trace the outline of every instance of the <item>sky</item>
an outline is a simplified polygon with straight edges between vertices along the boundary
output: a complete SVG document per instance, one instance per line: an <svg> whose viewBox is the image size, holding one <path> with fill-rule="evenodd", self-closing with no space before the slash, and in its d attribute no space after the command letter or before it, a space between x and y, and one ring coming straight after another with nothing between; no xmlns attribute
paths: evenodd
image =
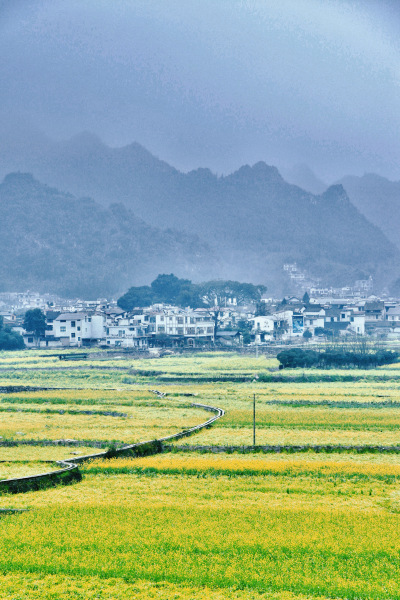
<svg viewBox="0 0 400 600"><path fill-rule="evenodd" d="M377 173L395 180L400 179L400 0L15 0L0 0L0 133L4 136L27 130L39 130L56 139L67 139L82 131L94 132L106 143L116 148L136 141L183 172L204 166L219 174L228 174L242 165L261 161L286 168L304 162L328 183L348 174Z"/></svg>

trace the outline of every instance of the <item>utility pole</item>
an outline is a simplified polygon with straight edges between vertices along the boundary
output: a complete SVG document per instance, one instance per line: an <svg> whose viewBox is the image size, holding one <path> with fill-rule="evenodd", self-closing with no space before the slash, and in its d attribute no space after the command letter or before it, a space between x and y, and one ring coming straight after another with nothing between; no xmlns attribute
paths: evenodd
<svg viewBox="0 0 400 600"><path fill-rule="evenodd" d="M257 445L256 444L256 396L254 393L253 398L253 446Z"/></svg>

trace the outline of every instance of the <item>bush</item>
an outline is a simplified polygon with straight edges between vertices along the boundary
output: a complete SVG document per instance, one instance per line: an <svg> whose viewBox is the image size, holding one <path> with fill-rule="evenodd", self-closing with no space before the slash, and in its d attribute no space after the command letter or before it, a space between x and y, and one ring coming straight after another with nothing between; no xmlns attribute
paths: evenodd
<svg viewBox="0 0 400 600"><path fill-rule="evenodd" d="M6 328L0 330L0 350L19 350L24 348L24 341L21 335Z"/></svg>
<svg viewBox="0 0 400 600"><path fill-rule="evenodd" d="M281 363L280 368L308 368L312 367L323 368L348 368L350 367L364 369L375 368L387 364L391 364L397 361L399 357L398 353L393 351L381 349L377 351L367 352L351 352L344 349L335 349L319 352L312 350L291 349L280 352L277 356L278 361Z"/></svg>

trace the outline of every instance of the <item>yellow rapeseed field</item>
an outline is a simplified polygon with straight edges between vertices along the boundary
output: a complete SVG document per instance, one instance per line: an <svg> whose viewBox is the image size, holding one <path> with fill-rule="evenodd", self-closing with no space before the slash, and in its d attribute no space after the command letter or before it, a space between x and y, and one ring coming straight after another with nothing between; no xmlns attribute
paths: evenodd
<svg viewBox="0 0 400 600"><path fill-rule="evenodd" d="M400 453L364 451L360 453L287 452L267 454L172 452L154 456L91 461L81 466L83 481L72 485L22 494L0 496L0 600L71 599L260 600L400 600ZM318 371L278 373L276 359L220 353L167 357L153 360L107 359L106 355L77 364L59 364L58 358L42 356L43 352L0 353L0 385L23 385L71 389L0 393L0 478L56 468L43 461L99 451L91 446L22 446L21 441L65 439L127 442L154 438L205 421L210 414L190 406L192 401L223 407L227 415L213 427L174 445L252 445L252 396L256 393L257 443L284 445L334 444L400 446L400 364L365 372L331 370L331 376L348 376L348 381L320 381ZM271 381L256 380L260 373L282 378ZM24 513L9 514L1 509L30 509ZM157 388L167 394L163 399L148 390Z"/></svg>

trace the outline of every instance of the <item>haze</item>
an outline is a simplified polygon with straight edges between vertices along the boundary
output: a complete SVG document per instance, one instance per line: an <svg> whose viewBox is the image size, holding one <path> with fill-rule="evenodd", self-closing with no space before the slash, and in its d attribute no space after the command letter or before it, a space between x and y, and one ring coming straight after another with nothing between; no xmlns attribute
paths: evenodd
<svg viewBox="0 0 400 600"><path fill-rule="evenodd" d="M135 1L15 0L0 2L0 130L5 137L40 130L56 139L65 139L85 129L97 134L109 145L122 146L136 141L184 172L204 165L219 173L229 173L241 165L262 160L279 167L289 167L299 162L306 163L328 183L348 173L375 172L395 180L400 178L399 44L397 39L400 11L399 3L383 1L271 0L249 2L228 0L175 1L155 0Z"/></svg>

